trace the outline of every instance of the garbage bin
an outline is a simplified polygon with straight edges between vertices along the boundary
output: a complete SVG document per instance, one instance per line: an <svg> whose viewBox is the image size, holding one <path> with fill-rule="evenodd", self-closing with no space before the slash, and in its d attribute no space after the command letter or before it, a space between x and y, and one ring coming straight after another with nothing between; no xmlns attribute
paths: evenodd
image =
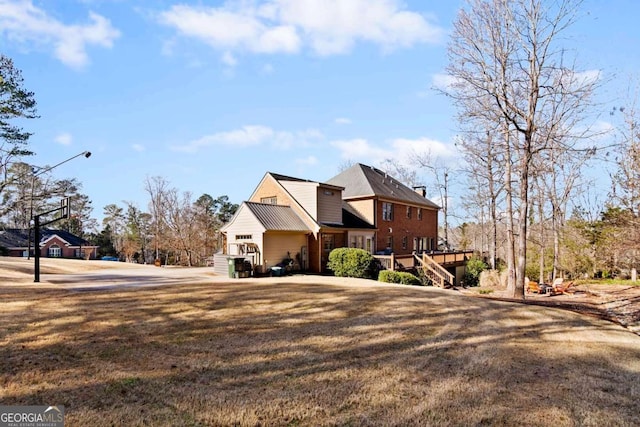
<svg viewBox="0 0 640 427"><path fill-rule="evenodd" d="M242 271L243 269L244 258L242 257L228 257L228 270L229 278L236 278L236 273Z"/></svg>

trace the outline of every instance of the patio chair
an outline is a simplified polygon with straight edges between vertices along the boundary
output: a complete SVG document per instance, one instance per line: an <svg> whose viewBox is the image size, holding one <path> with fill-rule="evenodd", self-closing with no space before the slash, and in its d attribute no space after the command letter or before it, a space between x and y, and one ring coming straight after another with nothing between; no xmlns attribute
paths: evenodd
<svg viewBox="0 0 640 427"><path fill-rule="evenodd" d="M574 285L573 281L566 282L561 278L556 278L553 283L552 287L551 288L551 295L557 295L564 294L572 292L572 289L569 289Z"/></svg>
<svg viewBox="0 0 640 427"><path fill-rule="evenodd" d="M532 281L528 281L527 283L527 287L526 289L527 293L543 293L543 289L541 289L540 285L536 282Z"/></svg>

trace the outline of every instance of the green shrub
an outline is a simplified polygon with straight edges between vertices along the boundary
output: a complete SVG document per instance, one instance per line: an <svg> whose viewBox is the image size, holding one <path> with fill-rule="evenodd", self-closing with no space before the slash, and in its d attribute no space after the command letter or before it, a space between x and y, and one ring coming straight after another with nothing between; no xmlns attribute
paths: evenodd
<svg viewBox="0 0 640 427"><path fill-rule="evenodd" d="M408 285L419 286L423 284L417 277L410 273L404 272L399 272L387 270L384 270L379 273L378 279L380 282L401 284Z"/></svg>
<svg viewBox="0 0 640 427"><path fill-rule="evenodd" d="M338 248L330 251L327 267L332 270L335 276L340 277L371 278L375 278L379 270L377 260L370 253L365 250L356 248Z"/></svg>
<svg viewBox="0 0 640 427"><path fill-rule="evenodd" d="M484 270L488 269L488 265L479 257L474 256L468 260L465 268L464 279L464 286L478 286L480 275Z"/></svg>

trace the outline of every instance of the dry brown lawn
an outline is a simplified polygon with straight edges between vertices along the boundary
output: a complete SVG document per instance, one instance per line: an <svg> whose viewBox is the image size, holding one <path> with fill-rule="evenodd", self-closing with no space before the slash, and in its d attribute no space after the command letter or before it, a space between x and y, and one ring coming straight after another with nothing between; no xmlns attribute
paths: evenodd
<svg viewBox="0 0 640 427"><path fill-rule="evenodd" d="M100 287L95 277L80 288L68 288L61 273L78 272L93 264L66 263L43 265L43 284L32 284L28 263L22 272L7 259L0 260L0 404L65 404L67 426L334 425L456 425L480 425L627 426L640 425L640 337L614 323L556 308L517 304L467 296L455 291L386 285L368 281L315 277L296 277L233 281L213 277L207 282L145 287ZM122 263L95 264L95 268L120 267ZM156 279L140 275L141 285Z"/></svg>

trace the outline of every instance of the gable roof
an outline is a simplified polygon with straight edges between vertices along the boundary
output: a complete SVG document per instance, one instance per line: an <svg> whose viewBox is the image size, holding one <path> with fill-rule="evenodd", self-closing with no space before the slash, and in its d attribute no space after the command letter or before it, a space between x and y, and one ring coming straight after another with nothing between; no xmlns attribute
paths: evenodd
<svg viewBox="0 0 640 427"><path fill-rule="evenodd" d="M253 202L243 202L265 229L271 231L300 231L311 232L309 228L290 206L277 205Z"/></svg>
<svg viewBox="0 0 640 427"><path fill-rule="evenodd" d="M0 246L3 246L7 248L25 248L29 246L29 229L5 229L0 231ZM41 229L41 244L56 236L65 242L69 246L93 246L90 242L67 231L63 230L47 229ZM34 233L32 230L31 235L32 240L34 237Z"/></svg>
<svg viewBox="0 0 640 427"><path fill-rule="evenodd" d="M330 184L344 187L342 198L346 200L365 197L377 197L394 200L426 207L433 209L440 209L440 207L415 191L389 175L385 172L370 166L358 163L342 172L336 176L327 181Z"/></svg>

